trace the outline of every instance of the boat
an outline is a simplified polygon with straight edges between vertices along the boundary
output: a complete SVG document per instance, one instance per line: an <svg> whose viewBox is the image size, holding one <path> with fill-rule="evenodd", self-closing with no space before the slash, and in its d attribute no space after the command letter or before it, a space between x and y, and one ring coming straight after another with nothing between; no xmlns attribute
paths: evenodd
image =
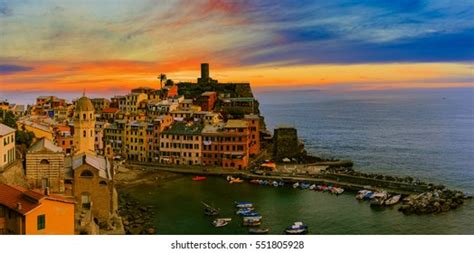
<svg viewBox="0 0 474 253"><path fill-rule="evenodd" d="M261 185L267 185L270 183L266 180L260 180L259 183Z"/></svg>
<svg viewBox="0 0 474 253"><path fill-rule="evenodd" d="M267 234L269 232L269 228L250 228L249 230L249 234Z"/></svg>
<svg viewBox="0 0 474 253"><path fill-rule="evenodd" d="M283 186L286 184L282 181L279 181L278 184L281 188Z"/></svg>
<svg viewBox="0 0 474 253"><path fill-rule="evenodd" d="M316 185L314 184L313 184L308 188L311 190L315 190L316 189Z"/></svg>
<svg viewBox="0 0 474 253"><path fill-rule="evenodd" d="M344 191L344 189L342 188L337 187L333 187L331 191L331 193L338 195L342 194Z"/></svg>
<svg viewBox="0 0 474 253"><path fill-rule="evenodd" d="M379 207L384 205L386 198L387 200L388 195L387 193L382 191L383 192L377 192L373 193L370 197L371 201L370 203L371 207Z"/></svg>
<svg viewBox="0 0 474 253"><path fill-rule="evenodd" d="M272 184L274 187L278 187L279 185L277 181L273 181Z"/></svg>
<svg viewBox="0 0 474 253"><path fill-rule="evenodd" d="M212 224L216 227L222 227L228 225L228 223L233 219L229 218L218 218L214 220Z"/></svg>
<svg viewBox="0 0 474 253"><path fill-rule="evenodd" d="M196 176L191 179L194 181L202 181L208 179L206 177L202 176Z"/></svg>
<svg viewBox="0 0 474 253"><path fill-rule="evenodd" d="M401 199L401 195L396 195L389 198L390 199L385 200L385 205L387 205L388 206L397 204L400 200Z"/></svg>
<svg viewBox="0 0 474 253"><path fill-rule="evenodd" d="M256 221L261 221L262 217L263 216L246 216L241 219L245 222Z"/></svg>
<svg viewBox="0 0 474 253"><path fill-rule="evenodd" d="M201 203L205 206L204 213L209 216L215 216L219 214L220 210L219 208L216 208L206 203L201 201Z"/></svg>
<svg viewBox="0 0 474 253"><path fill-rule="evenodd" d="M242 225L245 226L259 226L261 225L261 221L259 220L253 220L249 221L243 221Z"/></svg>
<svg viewBox="0 0 474 253"><path fill-rule="evenodd" d="M249 202L235 202L236 209L237 208L246 208L253 207L253 203Z"/></svg>
<svg viewBox="0 0 474 253"><path fill-rule="evenodd" d="M252 179L251 181L250 179L250 183L255 184L259 184L260 180L256 179Z"/></svg>
<svg viewBox="0 0 474 253"><path fill-rule="evenodd" d="M301 189L308 189L310 186L310 184L308 183L301 183L300 186Z"/></svg>
<svg viewBox="0 0 474 253"><path fill-rule="evenodd" d="M237 183L241 183L245 181L239 178L235 178L231 177L229 181L230 184Z"/></svg>
<svg viewBox="0 0 474 253"><path fill-rule="evenodd" d="M367 193L371 191L367 190L360 190L356 195L356 199L361 200L362 200Z"/></svg>
<svg viewBox="0 0 474 253"><path fill-rule="evenodd" d="M252 211L250 212L242 213L241 216L246 217L261 217L261 216L258 212Z"/></svg>
<svg viewBox="0 0 474 253"><path fill-rule="evenodd" d="M248 208L241 208L238 210L236 212L237 215L240 215L252 212L255 209L251 207L246 207Z"/></svg>
<svg viewBox="0 0 474 253"><path fill-rule="evenodd" d="M306 234L308 231L308 227L302 222L294 222L294 224L286 228L285 231L286 234Z"/></svg>
<svg viewBox="0 0 474 253"><path fill-rule="evenodd" d="M362 199L364 200L368 200L372 199L372 197L374 193L371 191L368 192L364 195Z"/></svg>
<svg viewBox="0 0 474 253"><path fill-rule="evenodd" d="M295 189L299 187L300 184L297 182L293 184L293 188L295 188Z"/></svg>

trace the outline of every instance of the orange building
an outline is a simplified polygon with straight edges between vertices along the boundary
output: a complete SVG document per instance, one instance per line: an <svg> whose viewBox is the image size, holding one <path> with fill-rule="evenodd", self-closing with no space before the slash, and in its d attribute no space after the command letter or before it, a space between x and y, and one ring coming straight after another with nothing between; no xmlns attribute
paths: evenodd
<svg viewBox="0 0 474 253"><path fill-rule="evenodd" d="M260 128L261 130L260 124L261 120L259 115L253 114L247 114L246 116L245 114L243 120L247 122L248 122L250 133L250 142L249 153L252 157L258 154L259 154L261 148L260 141Z"/></svg>
<svg viewBox="0 0 474 253"><path fill-rule="evenodd" d="M17 186L12 186L4 184L0 184L0 234L16 234L39 235L61 235L74 234L74 202L65 199L59 196L50 195L46 192L43 194Z"/></svg>
<svg viewBox="0 0 474 253"><path fill-rule="evenodd" d="M210 125L206 125L202 131L202 163L205 165L209 165L220 166L226 168L244 169L248 167L249 159L249 150L251 139L250 128L247 121L241 120L229 120L225 123Z"/></svg>

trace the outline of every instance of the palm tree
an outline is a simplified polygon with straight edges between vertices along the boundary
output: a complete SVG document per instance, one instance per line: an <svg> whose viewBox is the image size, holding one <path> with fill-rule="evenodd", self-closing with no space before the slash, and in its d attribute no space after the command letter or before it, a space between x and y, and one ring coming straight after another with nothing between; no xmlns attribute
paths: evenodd
<svg viewBox="0 0 474 253"><path fill-rule="evenodd" d="M162 84L164 80L165 81L167 78L165 74L161 73L158 77L159 81L160 79L160 83L161 89L163 88Z"/></svg>

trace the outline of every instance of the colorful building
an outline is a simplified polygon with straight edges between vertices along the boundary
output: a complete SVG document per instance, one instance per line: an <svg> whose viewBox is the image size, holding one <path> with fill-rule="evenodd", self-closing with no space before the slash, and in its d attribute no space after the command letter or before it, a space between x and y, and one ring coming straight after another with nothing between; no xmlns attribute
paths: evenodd
<svg viewBox="0 0 474 253"><path fill-rule="evenodd" d="M179 164L190 165L201 165L201 149L202 143L201 132L203 128L203 124L195 124L192 122L176 122L160 134L160 162L163 163L181 165Z"/></svg>
<svg viewBox="0 0 474 253"><path fill-rule="evenodd" d="M202 163L205 165L212 165L227 168L244 169L248 167L249 157L249 150L251 138L250 129L247 121L241 120L230 120L225 123L210 125L205 126L202 132Z"/></svg>
<svg viewBox="0 0 474 253"><path fill-rule="evenodd" d="M85 152L94 153L95 147L94 148L95 140L95 118L94 107L90 99L84 96L76 102L74 116L74 153L80 153Z"/></svg>
<svg viewBox="0 0 474 253"><path fill-rule="evenodd" d="M65 169L65 155L62 148L57 146L52 142L46 138L42 138L31 146L26 153L26 162L25 175L30 186L36 189L44 189L48 188L51 192L62 193L65 191L64 185Z"/></svg>
<svg viewBox="0 0 474 253"><path fill-rule="evenodd" d="M21 187L0 184L0 234L15 234L38 235L70 235L74 234L74 202L59 196L51 195L46 190L44 194L34 191L25 189Z"/></svg>
<svg viewBox="0 0 474 253"><path fill-rule="evenodd" d="M12 163L16 159L15 144L15 129L9 127L5 125L0 123L0 169L2 169Z"/></svg>
<svg viewBox="0 0 474 253"><path fill-rule="evenodd" d="M212 111L217 101L217 92L212 91L208 91L203 93L197 98L196 99L195 104L199 106L200 106L203 111Z"/></svg>

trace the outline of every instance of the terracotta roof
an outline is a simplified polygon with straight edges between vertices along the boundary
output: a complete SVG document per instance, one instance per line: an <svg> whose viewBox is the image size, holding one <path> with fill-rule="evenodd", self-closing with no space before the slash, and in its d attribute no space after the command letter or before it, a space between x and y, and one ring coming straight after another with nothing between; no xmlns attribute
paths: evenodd
<svg viewBox="0 0 474 253"><path fill-rule="evenodd" d="M114 113L120 110L118 108L114 108L108 107L110 108L104 108L102 111L102 113Z"/></svg>
<svg viewBox="0 0 474 253"><path fill-rule="evenodd" d="M51 141L43 137L35 143L28 149L28 153L32 153L44 151L48 151L57 153L59 152L63 152L63 150L62 148L57 146Z"/></svg>
<svg viewBox="0 0 474 253"><path fill-rule="evenodd" d="M70 132L71 130L69 126L62 125L58 125L60 126L57 126L57 130L61 131L62 132Z"/></svg>
<svg viewBox="0 0 474 253"><path fill-rule="evenodd" d="M64 202L69 203L74 203L74 202L67 200L62 197L54 195L45 195L36 191L26 189L20 186L13 186L4 184L0 184L0 204L23 215L25 215L41 205L41 201L45 199ZM18 207L21 206L21 208Z"/></svg>
<svg viewBox="0 0 474 253"><path fill-rule="evenodd" d="M42 204L35 198L30 199L27 195L23 194L28 190L18 187L14 187L4 184L0 184L0 204L1 204L15 211L24 215ZM19 209L17 204L21 204L21 208Z"/></svg>

